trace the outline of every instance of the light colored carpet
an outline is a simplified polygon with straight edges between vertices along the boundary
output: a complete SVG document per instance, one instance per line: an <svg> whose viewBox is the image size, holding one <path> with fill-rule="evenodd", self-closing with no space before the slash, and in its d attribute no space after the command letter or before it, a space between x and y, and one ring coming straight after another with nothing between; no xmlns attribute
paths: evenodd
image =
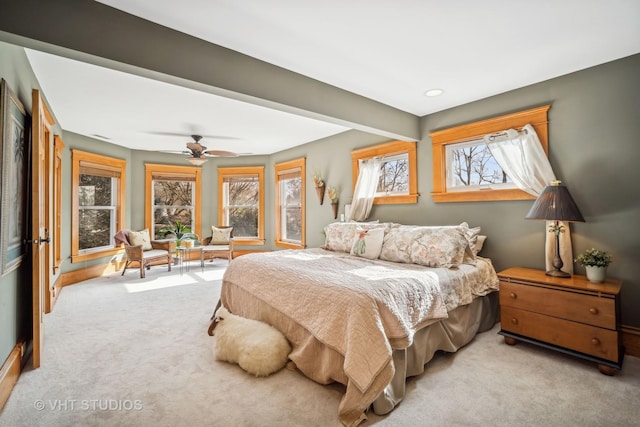
<svg viewBox="0 0 640 427"><path fill-rule="evenodd" d="M24 371L0 416L1 426L340 426L336 416L343 386L316 384L299 373L285 369L267 378L254 378L234 365L215 361L212 351L213 338L206 334L209 319L218 296L225 264L207 264L204 274L193 264L189 273L169 272L156 266L141 280L133 269L122 278L118 273L64 288L54 312L45 317L45 343L42 369ZM399 426L637 426L640 421L640 358L626 357L622 370L613 377L602 376L593 364L526 344L505 346L497 326L479 335L470 344L454 354L439 354L429 365L424 375L408 380L407 398L388 416L371 415L364 425Z"/></svg>

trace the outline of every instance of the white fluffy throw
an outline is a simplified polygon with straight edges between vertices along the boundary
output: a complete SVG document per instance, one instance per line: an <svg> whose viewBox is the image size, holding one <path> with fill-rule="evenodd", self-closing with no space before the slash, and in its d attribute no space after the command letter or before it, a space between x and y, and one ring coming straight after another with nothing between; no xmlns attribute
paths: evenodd
<svg viewBox="0 0 640 427"><path fill-rule="evenodd" d="M225 307L220 307L216 313L217 324L214 331L215 341L214 353L217 360L236 363L244 370L256 376L267 376L281 369L287 362L291 347L282 333L270 325L256 320L244 318L230 313Z"/></svg>

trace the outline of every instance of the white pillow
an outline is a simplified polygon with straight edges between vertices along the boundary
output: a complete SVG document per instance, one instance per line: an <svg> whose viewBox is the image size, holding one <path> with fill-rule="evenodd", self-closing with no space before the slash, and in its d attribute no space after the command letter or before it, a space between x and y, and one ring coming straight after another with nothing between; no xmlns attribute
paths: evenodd
<svg viewBox="0 0 640 427"><path fill-rule="evenodd" d="M350 254L369 259L377 259L381 253L385 230L382 228L367 229L357 228Z"/></svg>
<svg viewBox="0 0 640 427"><path fill-rule="evenodd" d="M229 244L231 237L231 233L233 229L232 227L224 228L220 228L213 226L211 227L212 233L210 244L213 245L225 245Z"/></svg>
<svg viewBox="0 0 640 427"><path fill-rule="evenodd" d="M131 246L135 246L142 245L142 248L144 251L152 249L149 232L148 228L138 232L134 231L128 231L128 239Z"/></svg>

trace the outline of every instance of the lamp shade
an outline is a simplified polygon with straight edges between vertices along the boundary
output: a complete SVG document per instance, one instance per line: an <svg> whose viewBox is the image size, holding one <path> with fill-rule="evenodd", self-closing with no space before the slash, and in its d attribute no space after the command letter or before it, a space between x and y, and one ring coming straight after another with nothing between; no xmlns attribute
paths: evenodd
<svg viewBox="0 0 640 427"><path fill-rule="evenodd" d="M560 181L554 181L551 185L547 186L535 201L525 218L528 219L551 220L574 222L583 222L585 221L573 199L565 186L560 185Z"/></svg>
<svg viewBox="0 0 640 427"><path fill-rule="evenodd" d="M188 157L187 160L190 163L196 166L198 166L202 165L207 162L207 159L204 157Z"/></svg>

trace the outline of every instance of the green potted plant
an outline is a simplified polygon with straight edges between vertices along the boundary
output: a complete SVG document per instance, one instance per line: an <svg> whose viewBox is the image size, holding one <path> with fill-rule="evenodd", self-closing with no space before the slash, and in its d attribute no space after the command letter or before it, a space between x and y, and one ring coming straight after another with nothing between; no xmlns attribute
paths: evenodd
<svg viewBox="0 0 640 427"><path fill-rule="evenodd" d="M578 255L575 261L584 266L588 280L597 283L603 282L605 279L606 270L612 261L612 256L605 251L600 250L593 248L591 248Z"/></svg>
<svg viewBox="0 0 640 427"><path fill-rule="evenodd" d="M176 240L176 246L180 246L183 239L193 236L189 227L179 221L176 221L174 226L162 229L159 233L166 237L171 235L175 236Z"/></svg>

